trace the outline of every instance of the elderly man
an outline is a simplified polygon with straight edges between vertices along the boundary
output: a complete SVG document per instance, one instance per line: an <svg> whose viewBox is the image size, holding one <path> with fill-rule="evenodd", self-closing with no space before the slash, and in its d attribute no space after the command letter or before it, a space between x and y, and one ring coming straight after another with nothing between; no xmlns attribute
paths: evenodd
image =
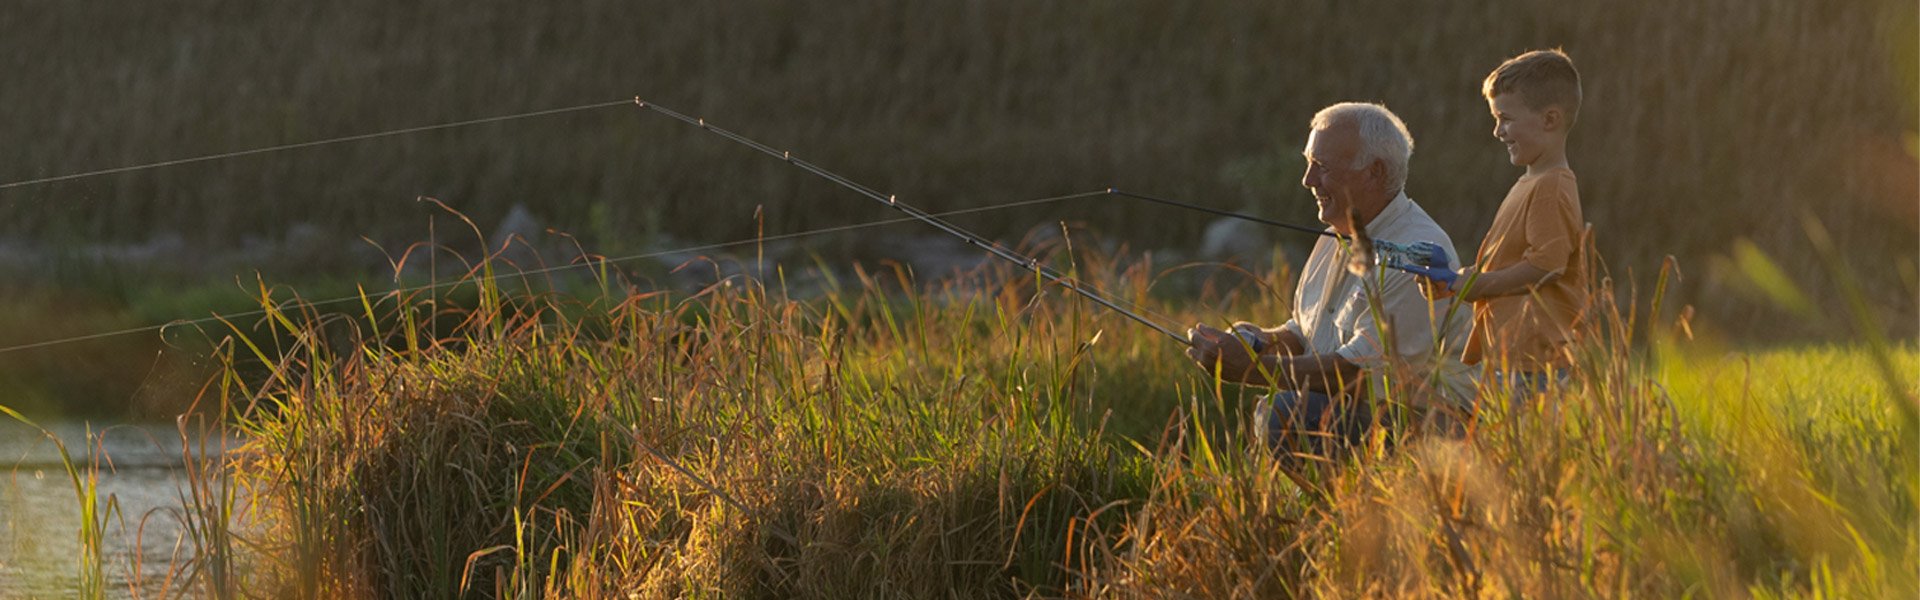
<svg viewBox="0 0 1920 600"><path fill-rule="evenodd" d="M1189 331L1192 345L1187 354L1202 368L1225 379L1274 389L1255 409L1255 435L1278 452L1324 452L1331 444L1357 442L1376 420L1375 401L1386 397L1386 376L1423 382L1421 395L1442 397L1458 408L1466 406L1466 369L1457 362L1458 345L1465 342L1465 314L1454 318L1447 300L1429 301L1422 296L1413 275L1368 264L1356 273L1348 269L1357 248L1347 240L1322 236L1310 254L1296 289L1292 319L1277 327L1265 328L1246 322L1236 323L1229 332L1199 324ZM1404 191L1413 142L1402 120L1378 104L1344 103L1327 107L1314 116L1304 154L1308 166L1302 184L1314 193L1319 217L1335 233L1351 237L1358 230L1370 238L1405 243L1428 241L1442 246L1450 260L1457 256L1450 238Z"/></svg>

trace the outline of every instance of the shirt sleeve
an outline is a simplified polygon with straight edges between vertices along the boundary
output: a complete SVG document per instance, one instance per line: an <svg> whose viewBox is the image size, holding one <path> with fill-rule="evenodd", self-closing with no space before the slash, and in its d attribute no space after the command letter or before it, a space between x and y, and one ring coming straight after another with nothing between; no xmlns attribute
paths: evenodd
<svg viewBox="0 0 1920 600"><path fill-rule="evenodd" d="M1525 238L1528 244L1522 259L1533 266L1549 273L1558 273L1566 270L1578 243L1581 221L1577 196L1571 180L1554 178L1541 182L1529 199L1524 217Z"/></svg>
<svg viewBox="0 0 1920 600"><path fill-rule="evenodd" d="M1363 285L1355 286L1355 295L1349 299L1348 318L1353 319L1349 335L1335 353L1362 368L1374 368L1384 362L1384 349L1381 342L1383 329L1391 333L1394 352L1404 356L1420 355L1429 351L1435 337L1434 320L1444 320L1444 315L1433 314L1437 310L1444 311L1444 307L1429 301L1420 294L1415 276L1397 271L1369 272ZM1378 298L1378 311L1374 310L1366 295L1371 292Z"/></svg>

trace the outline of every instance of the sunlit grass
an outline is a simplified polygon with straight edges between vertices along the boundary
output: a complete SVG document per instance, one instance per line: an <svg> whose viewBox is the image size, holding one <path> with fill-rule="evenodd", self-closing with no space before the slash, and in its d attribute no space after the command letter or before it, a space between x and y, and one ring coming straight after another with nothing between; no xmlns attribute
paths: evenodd
<svg viewBox="0 0 1920 600"><path fill-rule="evenodd" d="M89 427L84 434L88 452L77 460L59 437L15 410L0 404L0 414L38 431L54 446L58 454L59 462L68 478L74 497L74 505L79 515L77 581L72 591L77 598L103 598L107 587L104 553L106 532L110 521L118 516L117 503L113 497L102 498L98 492L102 463L106 458L103 453L93 452L91 447L102 442L100 437Z"/></svg>
<svg viewBox="0 0 1920 600"><path fill-rule="evenodd" d="M360 317L278 310L224 347L237 369L202 401L223 400L253 443L216 472L278 512L261 530L242 534L201 523L201 560L185 584L214 595L608 597L1308 597L1381 595L1550 597L1896 595L1913 591L1916 553L1912 430L1864 349L1845 347L1721 354L1679 341L1657 356L1639 352L1623 322L1597 339L1566 388L1517 411L1493 408L1466 438L1417 435L1295 470L1248 446L1239 425L1253 394L1211 385L1160 335L1038 286L1030 276L996 268L929 285L888 269L858 272L814 298L792 299L751 279L733 278L693 295L515 293L476 284L470 308L454 310L423 295L367 298ZM1223 279L1189 305L1150 295L1155 267L1082 256L1079 274L1178 322L1283 306L1245 277ZM222 519L234 502L209 495L190 514ZM1911 346L1891 358L1904 373L1920 370ZM432 336L430 321L464 323Z"/></svg>
<svg viewBox="0 0 1920 600"><path fill-rule="evenodd" d="M639 291L610 269L568 294L502 274L485 258L451 286L362 296L353 303L311 305L288 287L259 286L255 312L227 318L214 355L226 369L202 389L197 406L248 440L237 452L182 447L189 468L178 514L193 551L158 584L163 592L218 597L895 597L1762 596L1898 596L1915 592L1917 467L1914 396L1920 353L1907 342L1733 353L1689 338L1692 328L1662 305L1673 266L1665 265L1644 306L1603 278L1571 377L1543 397L1513 399L1492 388L1480 394L1481 418L1460 436L1414 427L1322 461L1283 463L1249 444L1242 422L1257 391L1210 382L1163 337L1003 264L930 282L897 265L821 276L819 289L793 298L784 286L733 275L691 294ZM1063 240L1036 250L1092 285L1172 324L1285 313L1289 275L1147 262L1074 249ZM116 504L98 495L99 454L81 463L62 453L82 515L78 593L102 594L101 528ZM1872 330L1870 311L1822 317L1832 326ZM1793 297L1794 279L1755 277L1774 296ZM1744 259L1748 272L1779 272L1757 251ZM1389 406L1416 396L1389 388Z"/></svg>

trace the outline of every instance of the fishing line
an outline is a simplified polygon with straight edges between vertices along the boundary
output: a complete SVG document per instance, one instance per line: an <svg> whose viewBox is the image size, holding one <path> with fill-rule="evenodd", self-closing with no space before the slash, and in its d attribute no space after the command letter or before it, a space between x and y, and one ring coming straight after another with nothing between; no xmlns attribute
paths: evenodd
<svg viewBox="0 0 1920 600"><path fill-rule="evenodd" d="M920 220L912 217L899 217L868 222L836 226L797 232L624 256L494 275L421 286L391 289L370 297L374 298L454 287L476 281L494 282L507 277L539 275L570 270L694 252L699 252L855 230ZM92 340L163 330L168 327L206 324L221 320L264 315L268 310L259 309L249 311L189 320L174 320L166 323L36 342L0 348L0 354ZM1108 191L1103 190L946 211L934 214L941 217L977 213L1105 195ZM309 302L305 306L316 307L358 301L363 297L354 295Z"/></svg>
<svg viewBox="0 0 1920 600"><path fill-rule="evenodd" d="M1193 345L1188 338L1111 300L1044 265L1037 259L1006 248L995 242L961 228L922 210L899 201L895 195L885 194L794 156L790 151L778 150L738 134L709 124L704 119L689 116L635 97L632 102L641 108L651 110L788 163L908 215L987 251L991 255L1015 264L1113 311L1163 334L1183 345Z"/></svg>
<svg viewBox="0 0 1920 600"><path fill-rule="evenodd" d="M621 100L542 110L439 124L398 129L319 140L208 155L26 180L0 184L0 190L171 166L321 146L325 145L490 123L629 105L631 101Z"/></svg>
<svg viewBox="0 0 1920 600"><path fill-rule="evenodd" d="M1108 188L1110 194L1232 218L1243 220L1325 237L1331 237L1344 242L1351 242L1354 253L1350 269L1360 269L1370 264L1405 270L1408 266L1450 268L1448 264L1437 261L1431 251L1420 243L1403 243L1373 238L1367 235L1357 216L1350 213L1350 220L1356 224L1353 235L1340 234L1329 229L1304 226L1183 202L1160 198Z"/></svg>
<svg viewBox="0 0 1920 600"><path fill-rule="evenodd" d="M1350 237L1322 228L1316 228L1278 221L1247 214L1234 212L1188 203L1123 191L1116 188L1108 188L1107 193L1114 195L1126 197L1232 218L1253 222L1320 236L1348 239Z"/></svg>
<svg viewBox="0 0 1920 600"><path fill-rule="evenodd" d="M796 238L910 221L924 222L1030 271L1184 344L1191 343L1184 337L1051 269L1038 261L945 221L941 217L1105 195L1115 195L1344 240L1350 238L1333 232L1110 188L1105 190L936 213L928 213L866 186L764 144L636 97L631 100L609 101L309 141L2 183L1 190L181 165L461 127L637 104L789 163L808 172L907 214L906 218L893 219L621 257L595 261L617 263L678 253L720 249L758 242ZM0 348L0 354L75 342L162 330L168 326L203 324L218 320L211 317L36 342ZM595 263L579 263L489 277L526 276L588 266ZM381 295L419 291L462 284L458 282L390 290ZM309 303L316 306L359 300L358 295ZM265 315L265 309L227 315L237 317Z"/></svg>

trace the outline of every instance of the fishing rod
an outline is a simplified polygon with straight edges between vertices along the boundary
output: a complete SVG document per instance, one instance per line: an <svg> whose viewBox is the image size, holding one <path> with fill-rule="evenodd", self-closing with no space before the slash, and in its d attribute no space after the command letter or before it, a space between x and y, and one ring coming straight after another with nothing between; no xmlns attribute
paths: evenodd
<svg viewBox="0 0 1920 600"><path fill-rule="evenodd" d="M1304 226L1268 219L1261 217L1151 196L1125 191L1110 187L1106 189L1107 194L1130 198L1242 220L1315 235L1346 239L1348 237L1326 229Z"/></svg>
<svg viewBox="0 0 1920 600"><path fill-rule="evenodd" d="M387 137L406 134L614 107L631 103L661 113L780 159L907 214L910 220L924 221L982 248L997 257L1014 263L1188 346L1192 343L1184 336L1127 309L1030 258L944 221L940 216L972 212L968 209L932 215L812 164L729 131L710 126L702 119L693 118L635 98L631 100L610 101L354 135L200 156L10 182L0 182L1 190L193 163ZM1110 188L1103 190L1045 199L1051 201L1107 195L1120 196L1344 240L1355 239L1335 232ZM1378 240L1366 240L1363 233L1358 244L1363 255L1372 253L1372 246L1403 264L1430 264L1415 247ZM163 329L163 324L0 348L0 354L44 346ZM1388 266L1396 266L1390 260L1380 259ZM1038 202L1011 203L1000 207Z"/></svg>
<svg viewBox="0 0 1920 600"><path fill-rule="evenodd" d="M779 150L733 132L711 125L702 118L692 117L636 97L632 100L638 107L656 112L783 161L939 229L986 251L991 255L1017 265L1121 315L1148 327L1184 345L1191 346L1192 342L1188 337L1172 330L1115 302L1044 265L1037 259L1006 248L997 243L898 200L897 196L880 192L795 156L789 151Z"/></svg>
<svg viewBox="0 0 1920 600"><path fill-rule="evenodd" d="M902 217L770 235L757 235L751 238L675 248L609 258L603 257L568 264L548 266L525 271L501 272L478 276L477 281L493 282L513 277L523 277L626 263L635 261L796 239L914 221L914 218ZM194 319L179 318L164 323L99 332L0 347L0 355L58 345L135 334L163 331L170 327L202 325L228 319L266 315L270 310L259 309ZM347 303L358 303L369 297L383 298L466 285L474 280L462 279L434 284L392 288L378 293L358 294L315 300L300 300L299 305L307 307L319 307ZM1018 201L939 212L935 216L970 214L1105 195L1104 190Z"/></svg>
<svg viewBox="0 0 1920 600"><path fill-rule="evenodd" d="M1432 248L1422 243L1400 243L1368 237L1358 228L1353 236L1341 234L1325 228L1317 228L1283 222L1251 215L1124 191L1114 188L1107 188L1107 194L1125 197L1237 219L1266 225L1355 243L1360 252L1361 262L1405 270L1406 266L1431 267L1435 266L1446 267L1435 258Z"/></svg>

